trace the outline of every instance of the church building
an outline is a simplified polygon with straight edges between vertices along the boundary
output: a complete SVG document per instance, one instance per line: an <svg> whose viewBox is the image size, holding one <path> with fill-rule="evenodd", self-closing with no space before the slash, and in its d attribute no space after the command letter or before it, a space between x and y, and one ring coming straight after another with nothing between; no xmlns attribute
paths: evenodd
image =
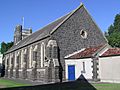
<svg viewBox="0 0 120 90"><path fill-rule="evenodd" d="M67 80L71 80L75 77L67 74L69 70L73 71L71 70L75 67L71 65L69 65L68 58L69 58L73 59L72 55L77 54L73 52L75 52L80 53L82 49L83 51L88 49L91 47L98 47L96 48L97 50L96 51L108 43L106 39L101 31L88 12L83 4L82 3L79 7L67 14L39 30L33 33L31 29L27 30L24 30L21 25L16 26L14 36L14 43L13 47L8 50L4 55L5 65L5 77L12 78L16 78L41 81L48 83L53 82L58 82ZM97 74L92 74L92 72L88 78L91 79L95 80L97 76ZM86 63L82 62L83 66L83 68ZM84 67L82 73L86 71L85 70ZM90 64L91 62L91 58L90 61L88 60ZM94 72L95 70L97 68L94 68ZM92 59L96 59L98 58L94 58ZM76 61L71 61L74 62Z"/></svg>

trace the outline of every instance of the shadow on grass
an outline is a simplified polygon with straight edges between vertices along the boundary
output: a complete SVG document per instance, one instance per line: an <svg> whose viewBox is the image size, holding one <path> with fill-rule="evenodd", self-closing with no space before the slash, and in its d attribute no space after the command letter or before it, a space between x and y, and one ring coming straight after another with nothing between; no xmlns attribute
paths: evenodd
<svg viewBox="0 0 120 90"><path fill-rule="evenodd" d="M77 80L73 81L60 83L50 84L43 85L29 86L19 87L9 88L5 88L1 90L96 90L96 88L89 83L84 77L82 74Z"/></svg>

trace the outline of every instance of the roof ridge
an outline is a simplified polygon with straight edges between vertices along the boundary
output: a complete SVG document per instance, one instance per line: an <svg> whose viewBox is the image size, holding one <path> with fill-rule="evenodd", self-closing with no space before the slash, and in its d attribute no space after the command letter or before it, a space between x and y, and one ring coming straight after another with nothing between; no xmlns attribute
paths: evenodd
<svg viewBox="0 0 120 90"><path fill-rule="evenodd" d="M107 44L103 44L105 45L101 45L101 46L96 52L91 55L93 56L97 56L97 54L101 51L106 47L107 47Z"/></svg>
<svg viewBox="0 0 120 90"><path fill-rule="evenodd" d="M95 25L96 26L97 26L99 31L101 32L107 43L108 43L108 41L106 37L104 35L100 28L96 23L95 21L89 13L89 11L85 8L87 7L84 7L86 11L91 18L92 20ZM83 5L83 4L82 3L82 5Z"/></svg>
<svg viewBox="0 0 120 90"><path fill-rule="evenodd" d="M64 58L68 58L81 52L85 50L87 48L83 48L70 54L65 56Z"/></svg>
<svg viewBox="0 0 120 90"><path fill-rule="evenodd" d="M57 29L58 28L67 20L78 10L85 5L82 4L84 3L80 4L81 5L76 8L76 9L69 13L71 15L69 15L59 24L50 32L50 35L54 33Z"/></svg>
<svg viewBox="0 0 120 90"><path fill-rule="evenodd" d="M54 21L46 25L42 28L33 33L24 39L20 41L16 46L15 44L15 47L9 49L5 54L9 53L13 51L23 47L29 44L31 44L37 41L39 41L37 39L32 41L33 42L29 43L25 42L23 45L20 44L26 40L28 40L29 37L33 37L31 36L37 33L37 32L41 32L42 32L42 33L40 33L40 35L37 36L40 37L40 36L44 31L45 32L46 32L45 29L43 32L41 30L44 30L42 29L47 28L47 26L49 26L60 20L62 20L56 24L57 25L52 27L54 28L50 30L52 31L48 31L48 33L44 36L39 39L39 40L42 39L49 36L54 33L57 29L58 28L67 20L78 10L85 5L81 4L79 5L81 6L79 6L74 10L63 16L62 16ZM20 47L17 47L17 45L22 45Z"/></svg>

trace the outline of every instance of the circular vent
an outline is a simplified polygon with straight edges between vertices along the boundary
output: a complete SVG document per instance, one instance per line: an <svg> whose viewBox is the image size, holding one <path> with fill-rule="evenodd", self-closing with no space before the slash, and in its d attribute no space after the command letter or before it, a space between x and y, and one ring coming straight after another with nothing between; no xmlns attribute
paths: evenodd
<svg viewBox="0 0 120 90"><path fill-rule="evenodd" d="M82 29L80 32L80 36L85 39L86 37L87 39L87 32L86 31Z"/></svg>

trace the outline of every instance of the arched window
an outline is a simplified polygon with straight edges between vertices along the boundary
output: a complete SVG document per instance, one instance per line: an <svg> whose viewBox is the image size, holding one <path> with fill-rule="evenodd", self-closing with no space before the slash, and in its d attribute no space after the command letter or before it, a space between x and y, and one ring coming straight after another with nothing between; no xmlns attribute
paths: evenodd
<svg viewBox="0 0 120 90"><path fill-rule="evenodd" d="M25 49L23 55L23 62L22 60L23 64L22 66L25 68L27 67L27 49Z"/></svg>
<svg viewBox="0 0 120 90"><path fill-rule="evenodd" d="M47 55L48 59L49 59L47 64L49 64L45 66L49 66L51 59L53 62L54 66L59 66L58 57L58 48L56 40L49 40L49 41L47 45Z"/></svg>
<svg viewBox="0 0 120 90"><path fill-rule="evenodd" d="M9 57L8 56L6 57L5 66L6 68L9 67Z"/></svg>
<svg viewBox="0 0 120 90"><path fill-rule="evenodd" d="M10 56L9 66L11 69L12 65L14 65L13 56L13 55L12 53Z"/></svg>
<svg viewBox="0 0 120 90"><path fill-rule="evenodd" d="M22 67L23 63L23 56L24 50L22 50L21 53L21 59L20 66L22 69L23 65Z"/></svg>
<svg viewBox="0 0 120 90"><path fill-rule="evenodd" d="M14 66L15 69L16 67L19 63L19 59L20 61L19 56L19 52L15 52L15 60L13 60L13 56L12 54L11 61L11 65L15 65Z"/></svg>
<svg viewBox="0 0 120 90"><path fill-rule="evenodd" d="M45 66L44 65L45 55L45 45L42 41L41 48L41 67Z"/></svg>
<svg viewBox="0 0 120 90"><path fill-rule="evenodd" d="M14 66L14 60L12 56L11 60L11 64L13 68Z"/></svg>
<svg viewBox="0 0 120 90"><path fill-rule="evenodd" d="M38 55L37 48L38 50L38 45L36 45L33 50L33 56L32 67L36 67L36 65L38 61Z"/></svg>

